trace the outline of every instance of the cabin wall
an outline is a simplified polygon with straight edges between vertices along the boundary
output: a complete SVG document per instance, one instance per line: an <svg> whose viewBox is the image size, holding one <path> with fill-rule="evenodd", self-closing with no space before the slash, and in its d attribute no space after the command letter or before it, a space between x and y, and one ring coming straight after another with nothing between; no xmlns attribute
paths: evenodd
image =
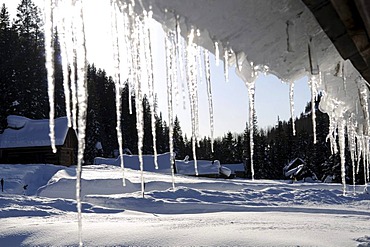
<svg viewBox="0 0 370 247"><path fill-rule="evenodd" d="M24 148L10 148L1 150L0 163L17 164L27 164L34 163L36 164L41 163L46 164L59 164L59 157L58 152L53 154L51 147L28 147Z"/></svg>
<svg viewBox="0 0 370 247"><path fill-rule="evenodd" d="M0 149L0 163L13 164L51 164L69 166L76 164L77 150L77 138L73 130L71 128L67 134L66 140L62 146L57 146L57 152L53 154L51 146L37 147L26 147L12 148Z"/></svg>

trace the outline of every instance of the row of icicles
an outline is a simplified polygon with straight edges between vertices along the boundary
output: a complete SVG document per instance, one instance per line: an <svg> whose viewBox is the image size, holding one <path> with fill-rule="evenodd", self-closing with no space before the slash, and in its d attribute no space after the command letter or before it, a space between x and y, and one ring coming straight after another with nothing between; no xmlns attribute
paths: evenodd
<svg viewBox="0 0 370 247"><path fill-rule="evenodd" d="M48 92L50 104L50 135L53 151L56 152L54 133L54 48L53 32L57 27L60 41L63 72L63 83L66 102L66 112L69 127L73 127L78 135L78 145L76 189L76 194L79 228L79 242L82 246L81 199L81 178L85 140L87 105L87 66L84 13L82 0L67 0L61 1L47 0L45 7L45 34L46 64L48 76ZM143 98L143 85L147 86L150 108L154 108L154 89L153 56L151 35L153 21L151 8L139 15L134 10L136 1L132 0L126 2L111 0L111 34L112 38L115 90L116 96L117 134L123 179L123 185L125 185L121 117L121 96L122 90L127 83L130 91L129 97L134 91L137 123L138 141L138 152L141 175L141 190L144 197L144 187L142 150L143 140L143 106L141 102ZM196 149L199 138L198 86L201 80L205 78L209 108L212 150L213 153L213 141L214 125L209 52L196 44L196 39L200 36L200 32L195 28L191 28L185 40L181 35L179 16L173 16L176 21L175 30L166 30L164 39L166 60L167 93L169 132L169 142L172 172L172 185L175 190L173 139L173 107L177 100L181 86L184 103L186 83L189 97L192 126L192 146L195 169L195 174L198 175L196 156ZM253 124L255 81L258 71L266 72L268 68L255 66L247 61L245 56L239 57L225 44L224 53L224 70L225 80L228 81L229 58L235 59L237 67L237 73L247 69L251 79L245 82L248 89L249 99L250 153L253 158ZM369 161L370 157L368 137L355 135L353 125L347 124L347 128L351 153L352 164L355 164L355 155L357 159L357 173L359 168L359 161L362 156L364 163L365 181L369 181ZM333 125L335 119L330 119L330 140L333 152L337 152L335 128L338 127L339 143L341 156L343 188L345 194L344 145L344 121L339 121L337 126ZM155 121L155 113L153 109L151 119L155 167L158 168L156 144ZM315 122L314 103L318 82L313 76L310 81L312 96L312 118ZM294 82L290 86L290 109L293 125L293 134L295 134L294 119ZM214 41L216 65L219 65L220 49L223 45L218 41ZM251 171L253 180L254 174L253 163L251 158ZM131 99L128 100L131 114L132 112ZM367 103L367 94L364 97Z"/></svg>

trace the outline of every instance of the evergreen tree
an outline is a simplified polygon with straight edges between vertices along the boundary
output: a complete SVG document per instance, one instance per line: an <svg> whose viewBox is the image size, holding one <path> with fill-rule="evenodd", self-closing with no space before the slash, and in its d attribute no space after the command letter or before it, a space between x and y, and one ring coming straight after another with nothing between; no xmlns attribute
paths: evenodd
<svg viewBox="0 0 370 247"><path fill-rule="evenodd" d="M42 26L39 10L31 0L22 0L17 9L17 17L15 20L14 28L17 32L19 37L18 46L14 53L16 60L14 68L15 77L14 84L15 88L19 91L14 94L16 95L13 102L18 102L14 113L32 118L46 118L48 115L48 110L47 87L43 39L41 30Z"/></svg>
<svg viewBox="0 0 370 247"><path fill-rule="evenodd" d="M0 76L0 87L2 90L0 96L0 134L5 129L7 125L6 120L6 116L11 112L13 95L15 90L14 85L12 82L13 80L14 63L12 57L12 53L14 42L16 35L14 31L10 26L10 18L7 7L3 3L0 13Z"/></svg>
<svg viewBox="0 0 370 247"><path fill-rule="evenodd" d="M174 147L174 151L176 154L176 158L179 159L184 159L186 155L185 150L185 144L181 128L179 120L177 116L175 116L173 134Z"/></svg>
<svg viewBox="0 0 370 247"><path fill-rule="evenodd" d="M146 95L144 95L142 103L143 105L143 117L144 129L143 148L143 153L146 154L152 154L154 153L153 146L153 138L151 120L151 114L152 109L150 109L150 105Z"/></svg>

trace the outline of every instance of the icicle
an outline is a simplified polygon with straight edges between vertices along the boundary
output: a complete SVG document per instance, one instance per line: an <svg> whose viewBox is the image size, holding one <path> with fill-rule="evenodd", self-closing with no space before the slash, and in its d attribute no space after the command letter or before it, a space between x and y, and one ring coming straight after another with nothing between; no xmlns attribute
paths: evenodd
<svg viewBox="0 0 370 247"><path fill-rule="evenodd" d="M355 180L356 182L355 163L355 152L356 148L355 139L355 129L353 117L355 117L352 115L349 119L349 121L347 125L348 139L348 143L350 154L351 161L352 167L353 186L353 192L355 195L356 191L356 185Z"/></svg>
<svg viewBox="0 0 370 247"><path fill-rule="evenodd" d="M228 48L225 48L224 51L224 72L225 82L229 82L229 52Z"/></svg>
<svg viewBox="0 0 370 247"><path fill-rule="evenodd" d="M317 92L317 88L319 80L319 76L317 75L311 75L310 77L309 84L311 91L311 112L312 116L313 134L313 142L315 145L317 141L316 138L316 108L315 104Z"/></svg>
<svg viewBox="0 0 370 247"><path fill-rule="evenodd" d="M119 46L119 36L120 32L118 29L119 24L117 19L119 14L117 7L115 3L111 1L111 7L112 11L111 16L111 24L112 28L111 32L112 38L113 56L114 72L113 79L114 77L115 91L116 115L117 119L116 126L119 154L120 165L122 170L122 183L125 187L125 174L124 167L123 146L122 124L121 122L122 106L121 104L122 100L121 95L123 75L123 71L121 71L121 60L120 62L121 56Z"/></svg>
<svg viewBox="0 0 370 247"><path fill-rule="evenodd" d="M72 103L72 125L73 129L77 131L77 107L78 103L77 94L77 83L76 79L77 65L77 44L76 40L77 40L78 31L76 30L75 19L79 15L76 15L74 6L69 6L66 8L71 8L65 12L69 12L73 13L71 18L66 17L69 22L67 27L65 27L66 33L66 37L67 53L67 57L68 63L70 67L70 78L69 80L71 84L70 88ZM65 4L68 5L68 3Z"/></svg>
<svg viewBox="0 0 370 247"><path fill-rule="evenodd" d="M173 85L174 75L172 69L173 71L174 61L174 54L176 54L174 51L173 42L172 44L173 35L171 32L167 32L167 34L165 38L166 60L167 74L167 90L168 110L169 132L169 138L170 154L172 178L172 183L173 189L175 189L174 174L174 155L173 151L174 147L173 142Z"/></svg>
<svg viewBox="0 0 370 247"><path fill-rule="evenodd" d="M214 126L213 111L213 107L212 90L211 85L210 68L209 51L205 50L204 53L205 72L206 78L207 91L209 108L210 123L211 141L211 151L213 154L214 150Z"/></svg>
<svg viewBox="0 0 370 247"><path fill-rule="evenodd" d="M290 101L290 110L292 125L293 136L297 135L296 134L295 125L294 108L294 81L292 81L289 83L290 89L289 97Z"/></svg>
<svg viewBox="0 0 370 247"><path fill-rule="evenodd" d="M50 109L49 112L49 126L50 132L49 134L51 146L53 153L56 153L57 151L55 143L55 120L54 122L55 113L54 92L55 88L54 71L54 35L53 31L54 27L54 22L53 11L55 3L51 0L48 0L45 5L45 45L46 63L48 86L48 93Z"/></svg>
<svg viewBox="0 0 370 247"><path fill-rule="evenodd" d="M254 136L254 121L255 109L254 105L255 99L255 81L258 75L256 71L256 66L251 62L249 62L243 54L237 54L237 62L239 65L237 69L235 70L237 75L243 80L246 86L248 91L249 101L249 117L250 139L250 162L251 166L252 180L254 180L254 167L253 163L254 147L253 134Z"/></svg>
<svg viewBox="0 0 370 247"><path fill-rule="evenodd" d="M340 153L341 167L341 174L343 191L343 195L346 195L346 179L345 160L345 121L344 119L340 119L338 122L338 129Z"/></svg>
<svg viewBox="0 0 370 247"><path fill-rule="evenodd" d="M180 18L179 14L176 17L176 37L175 41L176 47L176 52L178 65L178 69L180 73L181 89L182 93L183 109L186 109L186 105L185 86L185 82L184 84L185 78L185 68L184 63L185 65L184 58L184 50L185 52L184 45L184 40L181 35Z"/></svg>
<svg viewBox="0 0 370 247"><path fill-rule="evenodd" d="M369 164L369 145L368 140L366 136L363 136L362 140L363 144L363 153L362 157L363 163L364 181L365 185L366 185L368 181L367 176L367 171L366 171Z"/></svg>
<svg viewBox="0 0 370 247"><path fill-rule="evenodd" d="M369 181L369 171L370 155L370 148L369 137L367 136L363 139L365 139L365 143L366 143L365 147L366 155L366 162L364 164L364 181L366 186Z"/></svg>
<svg viewBox="0 0 370 247"><path fill-rule="evenodd" d="M247 83L248 92L249 100L249 122L250 142L250 156L251 168L252 180L254 180L254 166L253 162L254 148L254 139L253 141L254 133L254 114L255 107L254 109L255 93L255 83L254 81L252 82Z"/></svg>
<svg viewBox="0 0 370 247"><path fill-rule="evenodd" d="M174 100L177 107L179 104L179 96L178 77L178 62L176 58L177 54L176 36L176 32L172 31L171 32L171 42L173 52L172 56L173 61L172 66L173 67L171 71L173 77L173 81L172 85L174 94Z"/></svg>
<svg viewBox="0 0 370 247"><path fill-rule="evenodd" d="M81 200L81 181L83 157L85 146L86 121L87 109L87 80L86 73L87 69L86 52L85 31L82 1L64 2L56 2L49 0L45 5L45 40L47 68L49 89L49 93L51 109L50 116L54 118L53 87L53 65L49 62L53 63L53 23L59 23L61 33L60 37L61 41L61 49L63 72L63 85L65 90L68 121L68 125L77 130L78 138L77 168L76 173L76 197L78 217L78 232L79 246L82 246L82 223ZM58 12L64 13L69 12L72 14L67 16L58 15ZM72 121L69 105L72 97ZM69 80L71 83L70 89L72 94L69 98Z"/></svg>
<svg viewBox="0 0 370 247"><path fill-rule="evenodd" d="M139 70L138 71L137 65L135 61L137 56L138 41L137 39L136 16L134 12L135 2L134 0L131 0L129 4L128 5L128 13L129 31L130 37L129 35L129 40L131 44L130 54L131 58L131 64L130 77L128 87L129 107L129 111L131 115L132 113L132 90L134 86L135 88L136 77Z"/></svg>
<svg viewBox="0 0 370 247"><path fill-rule="evenodd" d="M75 1L75 14L76 18L74 21L75 30L76 57L77 85L77 93L78 115L77 121L78 129L78 153L77 157L76 188L76 196L78 217L79 233L79 245L82 246L82 223L81 200L81 181L82 169L85 145L86 124L87 106L87 81L86 72L87 68L85 35L84 18L83 12L82 1Z"/></svg>
<svg viewBox="0 0 370 247"><path fill-rule="evenodd" d="M336 140L336 123L333 118L332 116L328 115L329 117L329 132L326 138L326 142L328 139L330 140L331 154L336 154L338 152Z"/></svg>
<svg viewBox="0 0 370 247"><path fill-rule="evenodd" d="M361 157L363 155L362 151L363 135L361 134L362 135L357 135L357 165L356 174L360 173L359 172Z"/></svg>
<svg viewBox="0 0 370 247"><path fill-rule="evenodd" d="M194 29L192 28L188 36L187 51L187 77L190 102L192 125L192 148L194 161L195 171L196 176L198 176L198 172L196 154L197 129L198 122L197 107L198 102L197 99L197 61L196 56L197 58L197 50L196 46L193 42L194 38Z"/></svg>
<svg viewBox="0 0 370 247"><path fill-rule="evenodd" d="M370 152L369 147L370 149L369 144L369 137L367 137L367 141L368 147L367 151L368 151L367 168L366 166L367 175L367 179L365 180L366 184L369 182L370 178L370 173L369 169L370 171L369 167L370 169L369 164L370 156Z"/></svg>
<svg viewBox="0 0 370 247"><path fill-rule="evenodd" d="M74 51L73 63L72 63L73 65L71 69L70 79L71 81L71 86L72 104L72 126L74 130L77 130L77 107L78 103L77 96L77 83L75 77L76 79L76 51Z"/></svg>
<svg viewBox="0 0 370 247"><path fill-rule="evenodd" d="M69 15L65 15L62 13L74 13L75 10L74 7L70 1L56 1L57 5L53 15L54 17L54 21L57 25L58 29L60 44L62 61L63 77L63 86L65 98L66 110L66 114L68 121L68 127L72 126L74 130L77 130L77 106L76 73L76 26L74 25L75 19L74 14ZM72 99L72 105L70 104Z"/></svg>
<svg viewBox="0 0 370 247"><path fill-rule="evenodd" d="M142 101L143 99L141 82L145 79L141 74L144 70L143 67L145 60L145 53L143 29L140 19L138 16L135 19L135 33L136 45L137 45L135 54L134 59L133 66L135 70L135 95L136 117L136 123L138 138L138 152L139 160L141 175L141 184L142 196L144 197L145 190L144 177L143 175L144 167L142 154L144 132L143 127L143 106Z"/></svg>
<svg viewBox="0 0 370 247"><path fill-rule="evenodd" d="M152 11L152 7L150 5L148 14L144 16L145 20L144 25L145 23L146 39L145 41L146 45L146 53L145 51L146 57L146 61L148 61L149 65L147 65L148 82L149 96L149 103L151 111L151 124L153 141L153 145L154 159L155 169L158 169L157 151L156 144L156 128L155 124L156 120L155 118L154 101L154 79L153 62L153 58L151 42L152 17L153 13Z"/></svg>
<svg viewBox="0 0 370 247"><path fill-rule="evenodd" d="M59 31L61 55L62 59L63 81L63 88L65 97L66 113L67 118L68 122L68 127L72 127L71 104L71 99L69 81L69 62L67 62L71 59L68 55L67 42L68 36L70 40L71 38L71 34L67 34L66 25L70 26L70 19L64 16L58 20L62 23L58 26L60 31ZM63 12L64 14L64 11L60 11Z"/></svg>
<svg viewBox="0 0 370 247"><path fill-rule="evenodd" d="M215 57L216 61L215 62L216 66L219 66L219 56L220 58L219 49L219 42L217 41L214 42L215 52Z"/></svg>
<svg viewBox="0 0 370 247"><path fill-rule="evenodd" d="M366 142L366 136L363 136L362 140L363 152L362 158L363 162L364 179L366 185L366 166L368 155L368 149L367 151L368 146Z"/></svg>
<svg viewBox="0 0 370 247"><path fill-rule="evenodd" d="M363 80L364 79L359 79L361 80L356 80L359 85L359 97L363 115L365 120L364 130L363 131L364 135L368 135L369 133L369 124L370 118L369 114L368 95L368 90L366 85Z"/></svg>
<svg viewBox="0 0 370 247"><path fill-rule="evenodd" d="M200 58L204 57L203 50L204 49L199 46L197 48L197 61L198 75L199 81L200 83L198 84L203 84L203 77L204 77L203 75L204 67L202 63L202 59Z"/></svg>

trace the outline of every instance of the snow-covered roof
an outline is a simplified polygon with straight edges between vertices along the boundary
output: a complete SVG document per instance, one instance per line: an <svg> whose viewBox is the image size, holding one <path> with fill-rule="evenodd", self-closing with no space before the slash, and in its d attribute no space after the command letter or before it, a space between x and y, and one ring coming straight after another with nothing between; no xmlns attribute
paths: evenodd
<svg viewBox="0 0 370 247"><path fill-rule="evenodd" d="M284 170L288 170L291 166L297 162L299 162L299 164L301 164L305 165L305 161L300 158L296 158L294 159L287 164L284 168Z"/></svg>
<svg viewBox="0 0 370 247"><path fill-rule="evenodd" d="M152 5L155 19L170 29L174 29L176 16L179 15L182 34L186 38L191 27L199 28L200 36L194 41L211 52L215 51L214 42L218 41L221 59L224 55L223 48L230 48L240 57L231 59L234 64L243 57L242 52L252 63L268 66L269 72L286 81L293 81L307 74L310 69L309 57L307 47L309 35L313 38L315 49L321 53L317 58L320 69L324 71L334 66L334 61L339 60L340 56L310 11L301 1L291 0L284 1L268 0L259 1L251 0L233 0L230 4L226 4L224 0L189 0L185 1L177 0L152 0L143 2L144 5Z"/></svg>
<svg viewBox="0 0 370 247"><path fill-rule="evenodd" d="M49 134L50 130L49 125L49 119L35 120L20 116L11 115L7 117L8 127L0 136L0 148L32 147L49 146L51 145ZM63 145L69 129L67 119L66 117L55 118L55 137L56 145Z"/></svg>
<svg viewBox="0 0 370 247"><path fill-rule="evenodd" d="M245 171L245 167L243 163L240 163L236 164L222 164L222 166L226 167L233 171L235 174L235 171Z"/></svg>
<svg viewBox="0 0 370 247"><path fill-rule="evenodd" d="M157 155L158 169L155 169L155 166L154 155L143 155L142 159L143 157L144 170L147 171L153 172L158 171L167 172L171 172L171 156L169 152L165 152L167 153L159 154ZM124 154L123 156L124 160L124 164L125 168L129 168L137 170L140 170L139 156L137 155L130 155ZM121 160L117 160L119 166Z"/></svg>
<svg viewBox="0 0 370 247"><path fill-rule="evenodd" d="M198 175L218 175L220 172L220 165L219 161L199 160L197 160L197 165ZM176 170L178 174L187 175L196 175L195 171L194 160L188 161L186 161L176 160Z"/></svg>
<svg viewBox="0 0 370 247"><path fill-rule="evenodd" d="M166 172L164 173L171 172L170 152L166 152L168 153L159 154L157 155L158 169L155 169L154 156L155 155L144 155L142 156L143 162L143 167L144 171L157 172ZM128 168L136 170L140 170L139 156L137 155L133 155L123 154L124 165L126 169L127 168ZM97 157L93 160L95 165L106 164L111 165L120 166L120 162L121 156L117 158L107 158Z"/></svg>
<svg viewBox="0 0 370 247"><path fill-rule="evenodd" d="M248 85L254 84L256 77L255 70L271 73L286 82L293 82L305 76L310 76L311 93L315 95L321 91L323 95L319 107L321 111L328 114L331 124L337 128L339 122L348 125L360 135L369 135L370 131L369 109L367 101L369 92L366 83L351 62L343 60L333 44L319 24L315 17L303 2L294 0L287 0L283 1L269 0L258 1L254 0L234 0L230 2L223 0L189 0L185 1L177 0L149 0L142 3L146 9L152 8L154 18L163 25L164 29L175 30L179 26L183 37L187 38L191 31L195 29L197 33L194 42L210 51L226 62L229 66L236 65L236 74ZM136 12L141 13L141 9Z"/></svg>

